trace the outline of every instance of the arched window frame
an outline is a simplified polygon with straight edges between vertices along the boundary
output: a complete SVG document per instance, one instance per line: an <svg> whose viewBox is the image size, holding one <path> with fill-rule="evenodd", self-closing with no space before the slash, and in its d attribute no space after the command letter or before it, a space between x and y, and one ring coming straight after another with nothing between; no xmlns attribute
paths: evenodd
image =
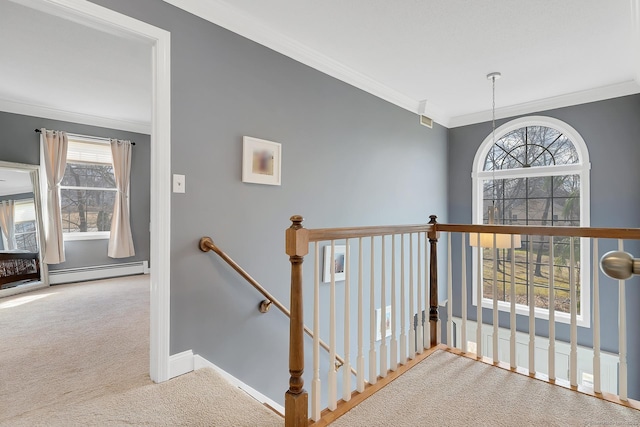
<svg viewBox="0 0 640 427"><path fill-rule="evenodd" d="M590 227L590 165L588 149L584 140L576 130L565 122L551 117L539 116L530 116L512 120L495 129L495 141L499 141L505 135L520 128L531 126L542 126L554 129L567 136L575 146L580 161L574 164L553 166L545 166L489 171L483 171L486 159L494 143L493 134L488 135L477 150L472 167L472 224L483 224L483 195L482 186L485 180L511 178L538 177L556 175L575 174L580 176L580 227ZM578 326L590 327L591 297L591 268L590 245L589 239L581 238L580 261L580 281L582 285L580 295L581 312L577 319ZM473 248L473 282L472 301L473 305L477 305L478 297L478 288L477 284L481 282L478 276L477 248ZM570 324L570 317L568 313L563 313L556 310L555 315L556 321ZM535 307L535 318L549 319L549 310ZM528 317L529 313L528 307L517 304L516 309L517 313ZM498 307L500 311L510 311L510 303L499 301ZM492 308L492 299L483 299L482 306L486 308Z"/></svg>

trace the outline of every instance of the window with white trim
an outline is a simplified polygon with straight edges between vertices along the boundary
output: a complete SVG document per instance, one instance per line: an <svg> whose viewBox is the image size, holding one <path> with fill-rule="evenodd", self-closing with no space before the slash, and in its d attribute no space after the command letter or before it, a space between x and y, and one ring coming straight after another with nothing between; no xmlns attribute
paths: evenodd
<svg viewBox="0 0 640 427"><path fill-rule="evenodd" d="M16 200L14 207L14 233L17 249L24 250L31 252L38 252L38 248L36 222L35 208L33 199L27 199L23 200ZM7 243L6 240L4 243L6 248Z"/></svg>
<svg viewBox="0 0 640 427"><path fill-rule="evenodd" d="M473 222L477 224L488 223L490 209L497 213L493 223L509 225L589 226L589 159L587 147L580 135L570 126L556 119L541 116L516 119L496 129L494 145L493 135L489 135L478 149L473 166ZM509 310L511 289L511 259L515 256L516 308L519 314L528 315L530 303L535 304L536 317L548 318L550 260L554 270L555 306L556 320L568 322L570 309L569 286L569 270L570 238L553 238L553 260L549 259L550 236L521 236L521 247L517 249L498 249L497 295L500 310ZM589 240L575 238L573 242L578 300L578 325L589 327L590 290L589 281ZM482 306L491 307L493 296L493 249L483 249L483 266L478 274L477 253L474 257L474 284L481 283ZM535 302L529 301L529 286L533 286ZM478 286L474 286L473 305L477 304ZM527 254L532 249L532 266Z"/></svg>
<svg viewBox="0 0 640 427"><path fill-rule="evenodd" d="M115 199L117 195L110 144L107 142L70 138L68 142L67 161L65 172L61 185L61 207L63 231L65 240L90 239L108 238Z"/></svg>

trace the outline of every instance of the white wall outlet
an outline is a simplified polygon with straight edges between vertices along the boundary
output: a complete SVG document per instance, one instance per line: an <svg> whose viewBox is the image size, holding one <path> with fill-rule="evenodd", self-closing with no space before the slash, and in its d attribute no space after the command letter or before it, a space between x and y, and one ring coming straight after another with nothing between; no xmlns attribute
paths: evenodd
<svg viewBox="0 0 640 427"><path fill-rule="evenodd" d="M185 175L175 174L173 174L173 192L176 193L185 193Z"/></svg>

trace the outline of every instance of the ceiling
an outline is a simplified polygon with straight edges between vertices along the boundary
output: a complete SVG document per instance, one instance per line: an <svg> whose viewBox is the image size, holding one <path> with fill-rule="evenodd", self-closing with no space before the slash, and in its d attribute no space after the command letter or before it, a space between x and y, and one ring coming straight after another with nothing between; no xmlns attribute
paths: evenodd
<svg viewBox="0 0 640 427"><path fill-rule="evenodd" d="M348 0L268 0L164 0L415 113L425 114L449 128L491 119L491 85L485 75L498 70L503 76L496 84L497 117L503 117L621 96L640 92L640 0L490 0L480 1L458 0ZM150 49L146 43L98 30L5 0L0 0L0 110L50 117L66 114L77 122L95 124L103 120L104 126L137 131L151 129Z"/></svg>
<svg viewBox="0 0 640 427"><path fill-rule="evenodd" d="M7 0L0 0L0 51L2 55L0 62L0 110L42 117L148 133L151 127L151 49L148 43L97 29L92 23L79 23ZM36 5L43 2L21 0L21 2Z"/></svg>

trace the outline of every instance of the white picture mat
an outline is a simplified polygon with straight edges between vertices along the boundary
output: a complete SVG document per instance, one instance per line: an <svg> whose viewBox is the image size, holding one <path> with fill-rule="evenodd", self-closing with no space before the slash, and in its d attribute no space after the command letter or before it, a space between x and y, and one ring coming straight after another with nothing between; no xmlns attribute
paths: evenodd
<svg viewBox="0 0 640 427"><path fill-rule="evenodd" d="M243 143L242 182L281 186L281 168L282 148L280 143L246 136L243 136ZM267 173L256 173L254 170L254 156L260 153L270 153L272 156L271 172Z"/></svg>

